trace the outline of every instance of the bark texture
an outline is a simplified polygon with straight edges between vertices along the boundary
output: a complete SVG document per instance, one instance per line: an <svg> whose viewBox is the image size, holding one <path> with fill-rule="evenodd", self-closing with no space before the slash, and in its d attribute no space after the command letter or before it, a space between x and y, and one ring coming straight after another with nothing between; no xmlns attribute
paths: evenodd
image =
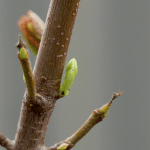
<svg viewBox="0 0 150 150"><path fill-rule="evenodd" d="M55 106L55 103L58 98L59 89L62 75L69 45L76 16L78 9L80 0L51 0L49 9L46 20L45 27L39 49L38 54L33 72L35 81L36 89L36 95L34 101L30 99L27 92L25 92L22 104L21 112L17 130L16 136L14 141L13 150L38 150L45 149L44 142L46 132L51 115ZM33 107L28 103L31 101L33 101Z"/></svg>

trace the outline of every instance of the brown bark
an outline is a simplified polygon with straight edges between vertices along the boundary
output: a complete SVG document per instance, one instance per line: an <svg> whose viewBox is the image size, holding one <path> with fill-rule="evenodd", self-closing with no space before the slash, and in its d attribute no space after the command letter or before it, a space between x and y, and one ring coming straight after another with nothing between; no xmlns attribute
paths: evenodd
<svg viewBox="0 0 150 150"><path fill-rule="evenodd" d="M80 0L51 0L49 9L46 20L45 27L40 45L39 50L34 69L34 74L36 89L36 97L32 107L27 101L31 101L26 93L26 91L23 99L20 117L17 130L16 136L14 142L14 150L31 150L44 149L44 141L47 128L49 121L55 105L56 100L59 98L58 96L60 84L66 58L69 45L76 16Z"/></svg>
<svg viewBox="0 0 150 150"><path fill-rule="evenodd" d="M0 145L4 147L8 150L12 150L13 146L12 140L11 142L8 138L6 138L1 132L0 135Z"/></svg>

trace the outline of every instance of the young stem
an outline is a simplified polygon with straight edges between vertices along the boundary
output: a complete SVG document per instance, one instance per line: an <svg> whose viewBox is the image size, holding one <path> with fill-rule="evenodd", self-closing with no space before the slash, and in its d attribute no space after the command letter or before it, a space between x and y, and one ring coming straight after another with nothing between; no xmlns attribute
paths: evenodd
<svg viewBox="0 0 150 150"><path fill-rule="evenodd" d="M19 42L16 47L19 49L18 56L19 59L22 66L22 69L24 74L25 80L25 82L27 86L27 94L30 100L34 101L35 99L35 83L33 75L32 70L31 64L28 51L27 51L26 47L21 38L21 36ZM32 103L31 101L30 103Z"/></svg>
<svg viewBox="0 0 150 150"><path fill-rule="evenodd" d="M60 142L49 148L46 150L57 150L57 148L61 145L65 143L69 145L67 146L66 150L70 150L71 148L75 146L75 144L85 136L95 125L103 120L107 115L107 113L111 105L114 100L115 99L120 96L121 96L123 92L122 93L119 89L119 93L113 93L113 95L111 101L110 101L106 104L102 106L103 107L97 109L92 112L92 113L82 126L71 136L65 140Z"/></svg>

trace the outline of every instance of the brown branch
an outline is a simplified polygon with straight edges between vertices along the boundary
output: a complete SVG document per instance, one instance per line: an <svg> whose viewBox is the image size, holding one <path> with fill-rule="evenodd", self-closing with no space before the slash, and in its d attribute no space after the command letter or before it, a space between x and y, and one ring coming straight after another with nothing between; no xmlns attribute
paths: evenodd
<svg viewBox="0 0 150 150"><path fill-rule="evenodd" d="M13 142L11 141L7 138L1 133L0 134L0 145L8 150L13 150Z"/></svg>
<svg viewBox="0 0 150 150"><path fill-rule="evenodd" d="M58 147L65 143L68 144L68 148L67 146L66 150L70 150L71 148L75 146L75 144L85 136L95 125L103 120L107 115L107 113L114 99L115 99L119 96L122 95L123 91L122 93L119 89L119 93L113 93L113 95L111 101L104 105L100 108L97 109L92 112L92 113L83 125L71 136L65 140L60 142L49 148L46 150L57 150Z"/></svg>
<svg viewBox="0 0 150 150"><path fill-rule="evenodd" d="M36 84L38 84L37 78L38 79L43 76L47 79L50 80L56 80L61 79L63 70L65 63L67 53L71 37L74 24L78 9L79 3L80 0L52 0L45 24L45 28L43 34L39 50L34 69L34 74L36 78Z"/></svg>
<svg viewBox="0 0 150 150"><path fill-rule="evenodd" d="M80 0L51 0L50 7L48 12L42 37L36 61L34 68L34 75L36 84L36 88L38 94L39 93L54 104L59 97L59 89L62 75L68 50L74 25L79 5ZM44 141L45 135L44 133L42 140L40 141ZM51 107L51 111L55 108ZM46 128L44 132L45 134L47 128Z"/></svg>
<svg viewBox="0 0 150 150"><path fill-rule="evenodd" d="M60 84L63 70L69 45L76 16L80 0L51 0L49 9L46 20L45 27L39 49L34 69L34 76L36 88L36 92L35 103L32 107L27 103L28 97L25 93L22 105L20 117L18 125L17 131L14 142L14 150L25 150L30 149L34 150L39 148L40 149L44 149L44 142L45 136L49 121L55 105L55 103L58 98Z"/></svg>

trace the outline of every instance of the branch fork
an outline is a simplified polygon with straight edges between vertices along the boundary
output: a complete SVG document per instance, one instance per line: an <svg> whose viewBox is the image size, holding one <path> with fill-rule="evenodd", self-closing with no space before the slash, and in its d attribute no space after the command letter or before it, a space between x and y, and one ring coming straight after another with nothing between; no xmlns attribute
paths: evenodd
<svg viewBox="0 0 150 150"><path fill-rule="evenodd" d="M22 30L25 37L28 41L27 42L28 46L32 49L33 53L38 56L34 68L34 72L32 69L28 51L20 36L19 44L18 42L17 47L19 50L18 55L22 68L24 75L24 79L27 89L24 96L22 105L21 109L21 113L19 121L16 135L14 141L11 141L2 134L0 132L0 145L4 147L8 150L48 150L69 150L91 130L97 123L102 121L106 116L109 109L112 103L118 96L122 95L122 93L119 89L119 93L114 93L110 102L95 110L92 113L82 126L73 134L65 140L58 143L51 147L46 147L44 143L46 132L50 118L54 109L55 105L57 99L67 95L76 75L78 68L76 64L71 62L68 66L72 66L72 81L66 80L60 89L60 84L61 80L67 53L69 46L73 28L79 5L80 0L52 0L50 5L45 24L38 17L38 16L30 11L27 13L27 17L23 16L21 21L18 22L19 26ZM37 33L38 37L35 37ZM76 68L74 71L74 67ZM68 73L68 69L66 68Z"/></svg>

